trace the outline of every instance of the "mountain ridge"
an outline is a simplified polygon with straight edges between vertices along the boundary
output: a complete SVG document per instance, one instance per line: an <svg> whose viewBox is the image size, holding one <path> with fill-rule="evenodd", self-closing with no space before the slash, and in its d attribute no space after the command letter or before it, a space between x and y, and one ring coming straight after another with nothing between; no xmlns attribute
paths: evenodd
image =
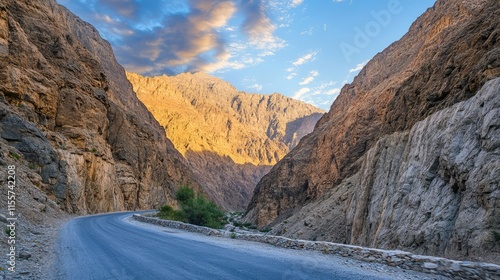
<svg viewBox="0 0 500 280"><path fill-rule="evenodd" d="M304 136L311 131L323 111L313 106L276 93L268 95L247 93L238 90L226 81L201 72L199 73L184 73L174 76L145 77L132 73L126 73L138 97L148 108L165 129L168 136L173 142L175 147L184 155L200 181L204 181L208 196L226 208L242 210L247 205L256 182Z"/></svg>

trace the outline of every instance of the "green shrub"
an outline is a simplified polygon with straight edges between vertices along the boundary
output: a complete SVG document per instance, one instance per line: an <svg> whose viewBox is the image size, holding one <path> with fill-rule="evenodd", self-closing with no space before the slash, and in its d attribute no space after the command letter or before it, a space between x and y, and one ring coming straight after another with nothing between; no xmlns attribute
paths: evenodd
<svg viewBox="0 0 500 280"><path fill-rule="evenodd" d="M18 154L13 152L10 152L9 154L11 158L16 159L14 160L18 160L22 157Z"/></svg>
<svg viewBox="0 0 500 280"><path fill-rule="evenodd" d="M32 170L35 170L37 167L35 163L29 163L28 167Z"/></svg>
<svg viewBox="0 0 500 280"><path fill-rule="evenodd" d="M187 186L183 186L176 192L175 196L176 200L180 202L181 203L187 203L195 198L195 194L193 189L192 189Z"/></svg>
<svg viewBox="0 0 500 280"><path fill-rule="evenodd" d="M160 208L158 213L157 214L158 217L162 219L165 219L178 221L187 222L187 219L182 211L178 211L174 210L171 206L167 205L165 205Z"/></svg>
<svg viewBox="0 0 500 280"><path fill-rule="evenodd" d="M234 232L230 234L230 238L235 239L237 237L236 232L235 234Z"/></svg>
<svg viewBox="0 0 500 280"><path fill-rule="evenodd" d="M169 205L162 206L159 210L157 216L164 219L170 219L213 228L220 228L226 223L225 214L217 205L200 194L195 194L194 190L186 186L183 186L176 192L175 196L180 205L180 210L175 210Z"/></svg>
<svg viewBox="0 0 500 280"><path fill-rule="evenodd" d="M323 254L329 254L329 250L328 249L324 244L322 250Z"/></svg>
<svg viewBox="0 0 500 280"><path fill-rule="evenodd" d="M241 222L235 221L234 220L233 225L236 227L242 227L243 225Z"/></svg>
<svg viewBox="0 0 500 280"><path fill-rule="evenodd" d="M203 195L197 195L197 196L184 202L179 201L181 204L181 209L185 214L189 223L197 225L207 226L213 228L221 228L224 223L224 212L217 207L214 202L207 200Z"/></svg>
<svg viewBox="0 0 500 280"><path fill-rule="evenodd" d="M161 207L160 206L159 212L162 213L168 213L174 211L174 209L169 205L165 205Z"/></svg>
<svg viewBox="0 0 500 280"><path fill-rule="evenodd" d="M495 242L500 242L500 232L494 231L493 229L492 233L493 239L494 237Z"/></svg>

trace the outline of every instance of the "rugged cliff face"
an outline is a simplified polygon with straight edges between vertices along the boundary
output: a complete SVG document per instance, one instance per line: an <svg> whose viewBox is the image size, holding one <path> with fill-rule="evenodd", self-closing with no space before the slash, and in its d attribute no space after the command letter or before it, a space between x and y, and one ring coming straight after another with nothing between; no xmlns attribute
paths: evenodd
<svg viewBox="0 0 500 280"><path fill-rule="evenodd" d="M228 83L217 78L203 73L190 74L186 73L170 77L166 76L149 78L128 72L127 76L131 82L138 97L148 108L164 128L177 149L183 154L211 198L227 209L242 210L247 206L256 183L280 159L305 135L311 132L323 112L313 106L284 96L280 94L264 95L241 92Z"/></svg>
<svg viewBox="0 0 500 280"><path fill-rule="evenodd" d="M122 67L116 61L109 43L103 40L95 29L52 0L38 1L8 1L0 6L0 127L1 137L17 150L41 176L39 188L51 195L68 212L81 214L130 209L144 209L158 206L170 200L178 182L188 182L197 189L198 184L186 166L182 157L165 136L164 130L136 97Z"/></svg>
<svg viewBox="0 0 500 280"><path fill-rule="evenodd" d="M429 125L425 137L437 141L410 140L424 129L420 123L416 129L415 124L432 114L473 96L487 81L500 76L500 48L499 43L500 23L497 19L500 14L498 1L485 0L467 1L444 1L440 0L414 23L407 34L371 60L350 85L345 86L327 114L318 122L313 133L306 137L259 182L245 218L262 226L274 226L290 217L295 223L292 235L303 231L304 237L323 239L388 248L402 248L429 254L479 257L480 252L471 247L485 248L493 230L499 230L494 218L499 205L496 195L489 196L499 190L498 147L486 148L480 140L474 152L478 156L492 157L493 167L480 171L474 169L481 159L470 160L465 166L457 163L473 156L459 153L469 142L460 136L471 127L461 126L463 130L453 135L451 130L439 131L452 126L451 120L436 127ZM297 222L307 216L324 217L328 212L331 218L312 231L308 230L308 219ZM477 213L481 229L473 231L461 221L475 216L467 213ZM411 163L417 157L426 159L415 165ZM468 121L481 114L464 115ZM470 137L480 137L482 132L471 132ZM488 202L473 196L480 193ZM284 226L275 229L286 235ZM433 148L438 143L449 148ZM401 192L394 202L391 196ZM412 174L420 174L419 181ZM396 208L389 203L400 204ZM419 231L416 226L426 227ZM499 106L490 108L494 112Z"/></svg>
<svg viewBox="0 0 500 280"><path fill-rule="evenodd" d="M489 83L473 98L437 112L424 120L414 125L411 130L382 137L358 162L361 167L358 171L314 202L307 205L294 215L273 227L273 233L307 239L325 240L343 243L353 243L372 247L399 248L423 254L436 254L454 257L470 257L481 260L500 261L500 242L494 238L494 232L500 233L500 191L498 187L500 171L500 88L500 77Z"/></svg>

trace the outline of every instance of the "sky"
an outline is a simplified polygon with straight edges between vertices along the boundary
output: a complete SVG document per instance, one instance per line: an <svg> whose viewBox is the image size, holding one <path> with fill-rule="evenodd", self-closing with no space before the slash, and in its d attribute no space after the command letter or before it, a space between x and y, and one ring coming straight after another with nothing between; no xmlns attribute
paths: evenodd
<svg viewBox="0 0 500 280"><path fill-rule="evenodd" d="M403 36L417 17L434 4L434 0L236 0L57 0L84 20L95 26L103 37L111 43L118 61L126 70L148 76L175 75L184 72L205 72L229 82L239 90L254 93L270 94L276 92L301 100L327 110L338 95L343 85L350 82L373 56Z"/></svg>

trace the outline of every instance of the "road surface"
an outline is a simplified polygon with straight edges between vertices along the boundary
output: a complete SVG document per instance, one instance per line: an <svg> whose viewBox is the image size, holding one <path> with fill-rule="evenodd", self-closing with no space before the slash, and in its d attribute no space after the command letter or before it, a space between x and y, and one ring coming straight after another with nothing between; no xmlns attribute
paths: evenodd
<svg viewBox="0 0 500 280"><path fill-rule="evenodd" d="M59 250L54 279L94 279L98 280L113 279L125 280L168 279L350 279L402 279L393 275L378 273L372 270L365 270L358 267L349 267L343 259L324 255L318 252L309 252L283 249L257 243L224 238L209 237L173 229L157 227L130 221L129 217L133 214L129 212L89 216L72 219L62 229L58 243Z"/></svg>

